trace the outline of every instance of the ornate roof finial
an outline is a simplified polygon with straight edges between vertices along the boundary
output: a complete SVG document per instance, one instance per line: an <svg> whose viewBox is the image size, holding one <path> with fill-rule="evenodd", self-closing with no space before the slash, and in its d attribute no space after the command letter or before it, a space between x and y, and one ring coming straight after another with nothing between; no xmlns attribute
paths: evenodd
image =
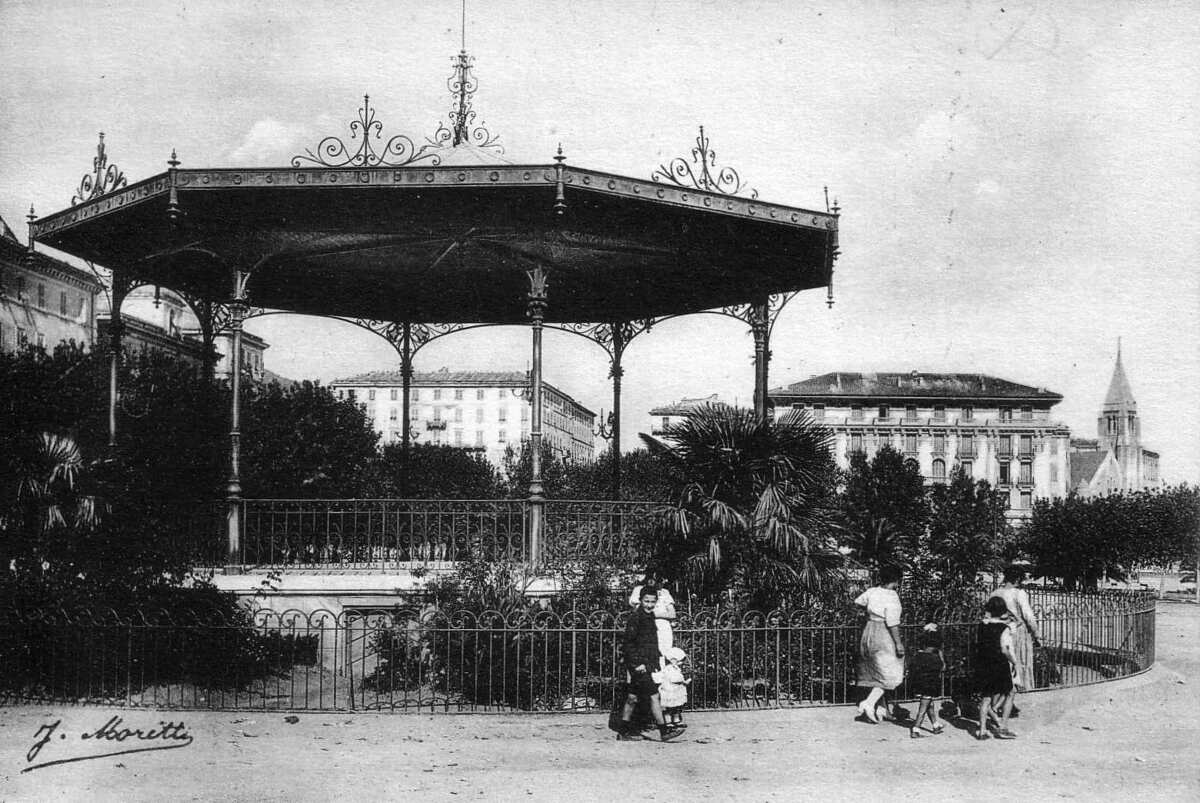
<svg viewBox="0 0 1200 803"><path fill-rule="evenodd" d="M176 149L173 146L172 150L171 155L167 163L171 169L176 169L181 162L177 157Z"/></svg>
<svg viewBox="0 0 1200 803"><path fill-rule="evenodd" d="M107 193L126 186L126 179L121 170L115 165L108 165L104 140L104 133L100 132L96 155L93 159L93 172L82 177L80 185L71 201L72 205L91 200Z"/></svg>
<svg viewBox="0 0 1200 803"><path fill-rule="evenodd" d="M32 226L36 219L36 215L33 204L31 204L28 214L26 216L28 225L27 246L29 251L34 251L34 242L32 232Z"/></svg>
<svg viewBox="0 0 1200 803"><path fill-rule="evenodd" d="M401 134L392 136L383 147L382 152L377 152L370 140L381 140L382 123L375 119L375 110L370 107L368 95L364 94L358 120L350 122L351 139L363 138L359 146L352 154L343 139L333 136L327 136L320 141L315 149L308 149L305 154L294 156L291 161L293 167L301 167L305 162L324 167L401 167L415 162L427 160L432 165L440 164L440 157L427 145L418 149L408 136Z"/></svg>
<svg viewBox="0 0 1200 803"><path fill-rule="evenodd" d="M669 162L658 167L651 175L652 180L659 181L664 179L679 186L728 195L735 195L746 189L751 198L758 198L757 191L746 186L735 169L731 167L716 168L716 153L710 147L702 125L695 146L691 151L692 165L682 157L676 157Z"/></svg>

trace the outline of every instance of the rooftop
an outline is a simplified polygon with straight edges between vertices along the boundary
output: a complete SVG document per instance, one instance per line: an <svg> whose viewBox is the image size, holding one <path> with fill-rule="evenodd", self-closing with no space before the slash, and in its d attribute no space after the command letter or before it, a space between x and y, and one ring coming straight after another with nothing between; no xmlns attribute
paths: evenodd
<svg viewBox="0 0 1200 803"><path fill-rule="evenodd" d="M771 397L847 398L867 398L890 399L905 398L983 400L1022 400L1037 401L1052 405L1062 400L1062 395L1043 388L1027 386L1007 380L982 374L952 374L912 371L908 372L866 373L842 372L829 373L768 391Z"/></svg>
<svg viewBox="0 0 1200 803"><path fill-rule="evenodd" d="M693 411L697 408L707 404L718 405L725 404L719 400L717 393L707 397L697 398L686 398L652 409L649 414L653 416L671 416L686 415Z"/></svg>
<svg viewBox="0 0 1200 803"><path fill-rule="evenodd" d="M413 372L411 386L416 388L437 387L527 387L530 381L527 373L522 371L451 371L444 367L434 372ZM335 379L329 386L394 387L403 385L403 374L398 371L375 371L344 378ZM544 386L563 397L586 413L595 416L594 412L551 383L543 381Z"/></svg>

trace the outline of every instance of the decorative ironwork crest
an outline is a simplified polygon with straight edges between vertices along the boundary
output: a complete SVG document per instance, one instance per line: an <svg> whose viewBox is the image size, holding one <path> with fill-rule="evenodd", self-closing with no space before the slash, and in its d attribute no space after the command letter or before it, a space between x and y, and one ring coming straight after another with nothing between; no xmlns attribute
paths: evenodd
<svg viewBox="0 0 1200 803"><path fill-rule="evenodd" d="M108 164L104 139L104 133L100 132L96 155L93 159L93 172L82 177L80 185L71 201L72 205L92 200L109 192L125 187L127 183L123 172L115 165Z"/></svg>
<svg viewBox="0 0 1200 803"><path fill-rule="evenodd" d="M676 157L669 162L658 167L651 175L652 180L656 181L666 180L678 186L729 195L735 195L747 189L750 198L756 199L758 195L757 191L746 186L739 174L734 168L727 166L718 168L716 164L716 153L709 146L709 141L704 132L704 128L700 125L696 145L691 151L691 164L684 157Z"/></svg>
<svg viewBox="0 0 1200 803"><path fill-rule="evenodd" d="M455 58L453 72L446 84L455 101L448 116L449 126L443 122L428 140L432 145L443 147L448 144L452 147L465 143L503 153L498 136L491 133L482 123L475 125L476 113L471 107L473 96L478 87L478 81L473 72L474 60L464 48Z"/></svg>
<svg viewBox="0 0 1200 803"><path fill-rule="evenodd" d="M375 110L369 105L369 95L364 95L364 104L359 110L359 119L350 123L351 140L362 138L356 151L352 152L343 140L331 135L321 140L315 150L309 149L305 154L293 156L292 167L301 167L305 163L326 167L400 167L417 162L425 161L435 166L442 161L433 148L433 144L425 145L418 149L412 140L406 135L398 134L387 140L381 151L376 151L371 139L382 140L382 123L375 118Z"/></svg>

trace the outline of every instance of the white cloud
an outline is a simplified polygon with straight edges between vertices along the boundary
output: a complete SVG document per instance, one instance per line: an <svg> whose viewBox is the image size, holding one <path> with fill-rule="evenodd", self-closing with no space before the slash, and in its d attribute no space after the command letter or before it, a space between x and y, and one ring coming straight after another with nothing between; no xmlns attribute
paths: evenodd
<svg viewBox="0 0 1200 803"><path fill-rule="evenodd" d="M298 147L304 138L305 126L283 122L270 118L256 121L238 147L231 152L230 159L235 165L253 165L264 166L289 163L292 156L299 152Z"/></svg>

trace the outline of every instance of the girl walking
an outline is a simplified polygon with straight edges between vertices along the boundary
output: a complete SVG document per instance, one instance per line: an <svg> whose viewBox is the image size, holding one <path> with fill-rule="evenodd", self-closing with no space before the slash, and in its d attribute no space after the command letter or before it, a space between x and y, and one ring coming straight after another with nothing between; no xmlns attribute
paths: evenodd
<svg viewBox="0 0 1200 803"><path fill-rule="evenodd" d="M919 708L910 728L910 738L920 738L932 734L942 734L945 724L939 720L938 703L943 696L943 680L945 665L941 634L936 623L930 622L925 625L920 637L918 651L911 654L907 668L908 690L919 698ZM921 725L927 717L930 724L928 731L922 730Z"/></svg>
<svg viewBox="0 0 1200 803"><path fill-rule="evenodd" d="M980 625L975 658L975 687L981 697L977 740L988 739L987 727L990 719L996 724L996 738L1011 739L1017 736L1007 728L1008 714L1014 692L1013 678L1018 666L1013 643L1013 635L1008 619L1008 608L1001 597L990 597L984 605L985 615Z"/></svg>

